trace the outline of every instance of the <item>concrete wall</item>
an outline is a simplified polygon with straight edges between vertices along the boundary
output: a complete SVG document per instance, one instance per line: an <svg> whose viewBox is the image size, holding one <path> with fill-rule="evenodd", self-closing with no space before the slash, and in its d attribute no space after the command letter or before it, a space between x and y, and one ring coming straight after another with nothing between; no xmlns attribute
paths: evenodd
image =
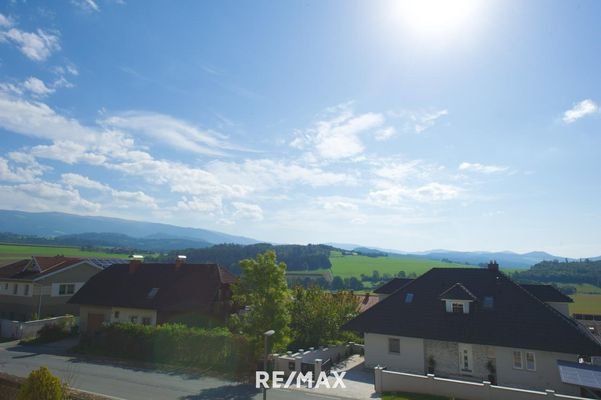
<svg viewBox="0 0 601 400"><path fill-rule="evenodd" d="M375 389L376 393L391 392L408 392L441 396L453 398L460 398L466 400L538 400L553 398L562 399L585 400L579 397L556 394L553 390L541 391L535 391L492 385L488 383L468 382L435 377L431 375L425 376L383 370L380 366L374 369L375 375Z"/></svg>
<svg viewBox="0 0 601 400"><path fill-rule="evenodd" d="M365 352L365 366L372 367L379 365L384 366L392 370L419 373L425 373L424 343L424 339L383 335L370 333L364 334ZM400 353L389 353L388 338L400 339Z"/></svg>
<svg viewBox="0 0 601 400"><path fill-rule="evenodd" d="M0 320L0 337L19 339L33 337L37 336L38 332L43 326L50 325L59 325L69 323L77 324L77 320L72 317L67 318L63 316L53 318L24 322L5 320Z"/></svg>

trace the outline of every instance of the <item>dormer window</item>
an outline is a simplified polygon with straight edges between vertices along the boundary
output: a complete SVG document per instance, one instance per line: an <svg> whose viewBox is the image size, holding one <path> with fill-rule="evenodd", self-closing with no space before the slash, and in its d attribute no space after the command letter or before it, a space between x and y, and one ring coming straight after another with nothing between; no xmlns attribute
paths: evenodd
<svg viewBox="0 0 601 400"><path fill-rule="evenodd" d="M413 302L414 294L412 293L407 293L405 296L405 303L408 304L412 303Z"/></svg>
<svg viewBox="0 0 601 400"><path fill-rule="evenodd" d="M452 307L452 313L457 314L463 314L464 312L464 304L462 303L452 303L451 309Z"/></svg>
<svg viewBox="0 0 601 400"><path fill-rule="evenodd" d="M458 314L469 314L470 310L470 303L478 299L461 283L456 283L441 294L439 298L445 302L445 309L447 313Z"/></svg>
<svg viewBox="0 0 601 400"><path fill-rule="evenodd" d="M483 308L488 309L493 309L494 307L494 298L491 296L485 296L483 300Z"/></svg>

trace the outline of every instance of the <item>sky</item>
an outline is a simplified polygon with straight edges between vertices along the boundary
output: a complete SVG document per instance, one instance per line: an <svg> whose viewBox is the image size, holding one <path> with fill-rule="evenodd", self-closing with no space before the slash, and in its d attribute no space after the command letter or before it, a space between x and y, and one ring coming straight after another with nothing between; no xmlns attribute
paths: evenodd
<svg viewBox="0 0 601 400"><path fill-rule="evenodd" d="M538 250L569 257L601 256L601 162L601 77L601 1L506 0L404 1L187 1L75 0L58 2L9 0L0 3L0 209L100 215L210 229L276 243L349 243L408 251L436 249L528 252Z"/></svg>

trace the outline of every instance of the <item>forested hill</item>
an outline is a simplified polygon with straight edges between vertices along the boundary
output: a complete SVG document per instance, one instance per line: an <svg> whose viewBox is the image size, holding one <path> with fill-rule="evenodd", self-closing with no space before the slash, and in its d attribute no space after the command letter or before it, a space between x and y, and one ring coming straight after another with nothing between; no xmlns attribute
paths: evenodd
<svg viewBox="0 0 601 400"><path fill-rule="evenodd" d="M528 270L523 272L515 273L512 277L522 282L542 282L571 283L576 284L587 283L601 287L601 260L594 261L587 260L581 261L570 261L566 262L552 261L547 261L538 263Z"/></svg>
<svg viewBox="0 0 601 400"><path fill-rule="evenodd" d="M331 263L329 259L330 251L336 249L326 245L273 245L264 243L244 246L233 244L216 245L208 248L200 248L172 251L168 255L161 257L161 260L166 262L175 259L176 255L182 254L187 256L187 261L192 263L215 262L227 268L233 273L237 274L241 271L238 264L242 259L255 258L257 254L270 250L276 251L278 261L286 263L288 270L313 270L325 268L331 268Z"/></svg>

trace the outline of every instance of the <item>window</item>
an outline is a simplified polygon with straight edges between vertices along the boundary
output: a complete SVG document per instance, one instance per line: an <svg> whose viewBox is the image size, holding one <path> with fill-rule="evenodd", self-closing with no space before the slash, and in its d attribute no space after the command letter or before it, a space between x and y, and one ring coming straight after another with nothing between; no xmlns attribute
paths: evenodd
<svg viewBox="0 0 601 400"><path fill-rule="evenodd" d="M390 338L389 337L388 342L389 352L391 353L400 354L400 339Z"/></svg>
<svg viewBox="0 0 601 400"><path fill-rule="evenodd" d="M536 369L536 365L535 356L533 352L526 352L526 369L527 369L531 371L535 371Z"/></svg>
<svg viewBox="0 0 601 400"><path fill-rule="evenodd" d="M15 283L13 289L13 295L17 295L18 293L18 284Z"/></svg>
<svg viewBox="0 0 601 400"><path fill-rule="evenodd" d="M149 292L147 296L148 299L153 299L155 297L159 290L159 288L152 288Z"/></svg>
<svg viewBox="0 0 601 400"><path fill-rule="evenodd" d="M513 368L516 369L523 369L522 351L514 351L513 354Z"/></svg>
<svg viewBox="0 0 601 400"><path fill-rule="evenodd" d="M115 319L119 319L120 315L120 311L114 311L114 317Z"/></svg>
<svg viewBox="0 0 601 400"><path fill-rule="evenodd" d="M464 313L464 305L461 303L453 303L452 306L452 311L453 313L462 314Z"/></svg>
<svg viewBox="0 0 601 400"><path fill-rule="evenodd" d="M131 316L130 319L131 323L137 323L138 319L138 316Z"/></svg>
<svg viewBox="0 0 601 400"><path fill-rule="evenodd" d="M29 286L27 283L24 288L24 295L27 296L29 295Z"/></svg>
<svg viewBox="0 0 601 400"><path fill-rule="evenodd" d="M412 303L414 296L414 294L412 293L407 293L405 297L405 303L409 304Z"/></svg>
<svg viewBox="0 0 601 400"><path fill-rule="evenodd" d="M75 291L75 285L73 284L60 284L59 287L59 295L72 295Z"/></svg>
<svg viewBox="0 0 601 400"><path fill-rule="evenodd" d="M494 306L494 300L492 296L485 296L483 302L483 307L486 309L492 309Z"/></svg>
<svg viewBox="0 0 601 400"><path fill-rule="evenodd" d="M150 325L151 323L151 318L149 317L143 317L142 320L142 324L145 325Z"/></svg>

